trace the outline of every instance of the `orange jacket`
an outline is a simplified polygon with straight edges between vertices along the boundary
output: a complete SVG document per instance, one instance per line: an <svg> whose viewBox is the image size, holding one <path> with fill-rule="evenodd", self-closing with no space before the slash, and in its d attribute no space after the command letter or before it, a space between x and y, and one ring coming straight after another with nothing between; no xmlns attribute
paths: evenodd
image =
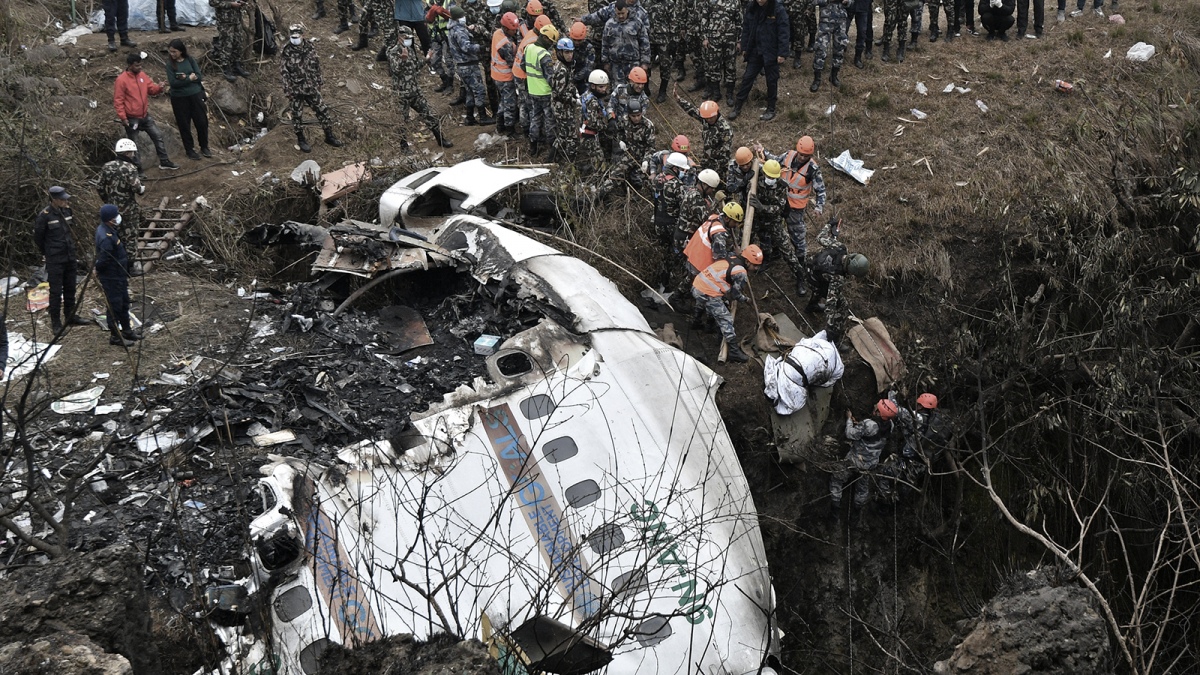
<svg viewBox="0 0 1200 675"><path fill-rule="evenodd" d="M148 97L162 94L163 88L155 83L145 72L135 74L127 70L117 76L114 87L114 106L118 116L123 122L131 118L140 119L148 117Z"/></svg>

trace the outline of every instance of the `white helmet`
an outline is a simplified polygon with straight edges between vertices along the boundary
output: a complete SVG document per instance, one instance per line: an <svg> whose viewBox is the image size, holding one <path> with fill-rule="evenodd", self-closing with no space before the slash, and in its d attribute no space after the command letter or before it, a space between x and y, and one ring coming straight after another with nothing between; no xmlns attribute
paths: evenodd
<svg viewBox="0 0 1200 675"><path fill-rule="evenodd" d="M114 150L115 153L133 152L137 152L137 146L135 142L128 138L121 138L116 143Z"/></svg>
<svg viewBox="0 0 1200 675"><path fill-rule="evenodd" d="M716 172L710 169L704 169L699 173L698 178L699 181L714 189L718 187L720 181L719 176Z"/></svg>
<svg viewBox="0 0 1200 675"><path fill-rule="evenodd" d="M609 78L606 72L599 69L591 70L588 79L589 84L596 85L608 85L610 82Z"/></svg>
<svg viewBox="0 0 1200 675"><path fill-rule="evenodd" d="M677 152L671 152L666 159L666 165L673 166L682 169L686 169L690 166L688 158L684 154Z"/></svg>

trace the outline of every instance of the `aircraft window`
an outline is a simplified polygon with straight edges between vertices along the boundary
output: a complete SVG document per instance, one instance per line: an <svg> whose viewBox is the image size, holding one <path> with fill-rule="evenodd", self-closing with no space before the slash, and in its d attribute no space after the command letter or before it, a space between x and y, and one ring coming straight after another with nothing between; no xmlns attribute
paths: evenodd
<svg viewBox="0 0 1200 675"><path fill-rule="evenodd" d="M563 436L550 441L543 445L543 454L546 460L552 463L557 463L571 458L578 454L578 446L572 438Z"/></svg>
<svg viewBox="0 0 1200 675"><path fill-rule="evenodd" d="M259 539L255 541L255 548L263 565L269 570L274 570L282 567L296 560L300 554L300 544L295 538L291 536L286 528L281 528L269 537Z"/></svg>
<svg viewBox="0 0 1200 675"><path fill-rule="evenodd" d="M598 500L601 495L601 491L598 485L595 481L588 479L577 483L568 488L565 492L569 507L581 508Z"/></svg>
<svg viewBox="0 0 1200 675"><path fill-rule="evenodd" d="M277 498L273 489L268 484L260 484L261 492L261 497L263 509L263 513L271 510L277 503Z"/></svg>
<svg viewBox="0 0 1200 675"><path fill-rule="evenodd" d="M651 617L643 622L634 629L634 635L643 647L652 647L666 640L673 632L668 618L664 617Z"/></svg>
<svg viewBox="0 0 1200 675"><path fill-rule="evenodd" d="M321 638L311 643L300 652L300 663L302 671L307 675L313 675L319 671L319 662L320 656L333 644L328 638Z"/></svg>
<svg viewBox="0 0 1200 675"><path fill-rule="evenodd" d="M507 377L517 377L525 374L529 372L533 369L533 363L527 355L521 352L515 352L506 354L497 359L496 365L501 374Z"/></svg>
<svg viewBox="0 0 1200 675"><path fill-rule="evenodd" d="M280 594L275 600L273 604L275 612L280 620L286 623L292 621L306 612L312 607L312 600L309 591L303 586L296 586Z"/></svg>
<svg viewBox="0 0 1200 675"><path fill-rule="evenodd" d="M601 526L589 534L586 539L588 543L595 552L600 555L604 555L611 551L617 549L626 542L625 537L620 527L612 523L608 523Z"/></svg>
<svg viewBox="0 0 1200 675"><path fill-rule="evenodd" d="M543 394L539 394L521 401L520 408L523 415L528 419L535 419L550 415L556 407L556 405L551 397Z"/></svg>
<svg viewBox="0 0 1200 675"><path fill-rule="evenodd" d="M622 574L615 579L612 585L614 596L618 597L625 596L632 596L647 590L649 587L647 576L644 570L640 569L636 569Z"/></svg>

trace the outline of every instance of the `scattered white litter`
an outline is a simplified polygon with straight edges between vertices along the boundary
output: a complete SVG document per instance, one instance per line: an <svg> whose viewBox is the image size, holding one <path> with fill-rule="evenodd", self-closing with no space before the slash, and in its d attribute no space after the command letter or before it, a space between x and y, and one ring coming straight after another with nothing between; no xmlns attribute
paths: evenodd
<svg viewBox="0 0 1200 675"><path fill-rule="evenodd" d="M264 338L276 334L276 330L271 319L268 317L264 316L251 322L250 326L254 331L253 338Z"/></svg>
<svg viewBox="0 0 1200 675"><path fill-rule="evenodd" d="M831 115L835 112L837 108L837 104L833 104L825 111L825 115L827 116Z"/></svg>
<svg viewBox="0 0 1200 675"><path fill-rule="evenodd" d="M109 373L93 372L93 378L98 379L107 379L111 376Z"/></svg>
<svg viewBox="0 0 1200 675"><path fill-rule="evenodd" d="M1111 49L1110 48L1102 58L1106 59L1110 59L1114 50Z"/></svg>
<svg viewBox="0 0 1200 675"><path fill-rule="evenodd" d="M927 114L915 108L909 110L913 116L918 120L925 120L928 116Z"/></svg>
<svg viewBox="0 0 1200 675"><path fill-rule="evenodd" d="M13 295L24 289L24 283L20 281L18 277L13 276L2 280L0 280L0 294L7 296Z"/></svg>
<svg viewBox="0 0 1200 675"><path fill-rule="evenodd" d="M958 181L954 184L958 187L964 187L968 185L970 181Z"/></svg>
<svg viewBox="0 0 1200 675"><path fill-rule="evenodd" d="M154 452L168 451L181 444L183 439L178 432L169 430L158 432L147 431L136 437L135 441L140 452L144 454L150 454Z"/></svg>
<svg viewBox="0 0 1200 675"><path fill-rule="evenodd" d="M0 381L16 381L33 370L39 363L44 364L52 360L61 348L61 345L50 345L43 343L35 343L16 333L8 332L9 356L6 366L4 376Z"/></svg>
<svg viewBox="0 0 1200 675"><path fill-rule="evenodd" d="M955 91L956 91L961 94L969 93L972 90L969 88L965 88L957 86L955 86Z"/></svg>
<svg viewBox="0 0 1200 675"><path fill-rule="evenodd" d="M874 171L863 167L864 163L862 160L857 160L852 157L849 150L845 150L841 154L834 158L828 160L830 164L839 170L849 175L863 185L867 185L873 175Z"/></svg>
<svg viewBox="0 0 1200 675"><path fill-rule="evenodd" d="M86 25L72 28L64 32L55 38L55 43L60 46L76 44L79 37L91 34L91 28Z"/></svg>
<svg viewBox="0 0 1200 675"><path fill-rule="evenodd" d="M916 91L921 95L928 95L928 89L923 82L917 82L916 87Z"/></svg>
<svg viewBox="0 0 1200 675"><path fill-rule="evenodd" d="M1154 46L1143 42L1138 42L1129 49L1126 56L1127 60L1138 62L1144 62L1153 57L1156 51Z"/></svg>
<svg viewBox="0 0 1200 675"><path fill-rule="evenodd" d="M377 83L371 81L370 85L373 89L380 90L384 88L383 86Z"/></svg>
<svg viewBox="0 0 1200 675"><path fill-rule="evenodd" d="M508 138L501 134L496 134L480 133L472 145L477 152L481 152L499 143L504 142Z"/></svg>
<svg viewBox="0 0 1200 675"><path fill-rule="evenodd" d="M294 168L290 175L291 180L300 184L317 184L321 176L321 168L318 163L310 159L302 162Z"/></svg>
<svg viewBox="0 0 1200 675"><path fill-rule="evenodd" d="M253 437L253 442L256 447L265 447L293 441L296 439L295 433L290 430L282 430L280 431L259 435Z"/></svg>
<svg viewBox="0 0 1200 675"><path fill-rule="evenodd" d="M976 100L976 105L983 113L987 113L989 110L988 106L980 100Z"/></svg>
<svg viewBox="0 0 1200 675"><path fill-rule="evenodd" d="M953 83L949 83L951 84L947 84L945 88L943 89L943 93L949 93L955 90L955 86Z"/></svg>
<svg viewBox="0 0 1200 675"><path fill-rule="evenodd" d="M123 403L119 402L95 406L94 415L105 415L114 413L123 410Z"/></svg>
<svg viewBox="0 0 1200 675"><path fill-rule="evenodd" d="M55 412L61 414L70 414L90 411L96 407L98 400L106 387L102 385L89 389L71 394L51 403L51 409Z"/></svg>

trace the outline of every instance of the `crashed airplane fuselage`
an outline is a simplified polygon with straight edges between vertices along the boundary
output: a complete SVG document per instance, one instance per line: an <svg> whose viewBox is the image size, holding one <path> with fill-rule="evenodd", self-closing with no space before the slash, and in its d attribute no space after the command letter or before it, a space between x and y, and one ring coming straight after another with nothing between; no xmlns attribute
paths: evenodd
<svg viewBox="0 0 1200 675"><path fill-rule="evenodd" d="M490 382L478 378L411 420L411 430L397 438L367 440L340 451L328 467L278 456L262 470L263 514L251 522L253 574L244 584L269 607L271 639L253 638L245 627L221 629L235 657L226 668L314 674L320 652L332 643L353 647L389 635L412 634L421 640L442 632L488 641L506 672L704 674L774 673L766 664L778 651L773 594L752 497L714 399L720 378L702 363L660 341L642 316L609 281L588 265L495 223L457 214L429 233L435 244L475 262L469 271L481 282L554 309L537 326L508 337L486 361Z"/></svg>

